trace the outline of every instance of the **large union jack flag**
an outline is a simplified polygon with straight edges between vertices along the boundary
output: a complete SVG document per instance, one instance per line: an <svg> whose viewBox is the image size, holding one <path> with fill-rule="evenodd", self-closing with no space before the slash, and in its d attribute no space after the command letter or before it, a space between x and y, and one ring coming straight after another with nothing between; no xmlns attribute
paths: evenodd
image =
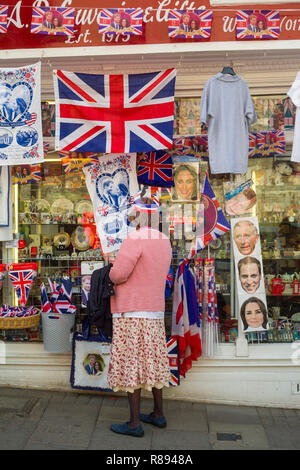
<svg viewBox="0 0 300 470"><path fill-rule="evenodd" d="M186 38L209 39L211 35L212 11L206 10L170 10L168 20L168 29L169 37L174 38ZM188 22L184 23L184 17L188 18Z"/></svg>
<svg viewBox="0 0 300 470"><path fill-rule="evenodd" d="M172 178L172 158L169 154L162 150L155 152L143 153L140 159L137 175L139 184L143 184L151 186L162 187L170 187L175 185Z"/></svg>
<svg viewBox="0 0 300 470"><path fill-rule="evenodd" d="M74 35L74 26L75 18L74 20L75 8L51 7L33 7L32 12L31 33L38 34L61 35ZM46 13L50 11L52 14L52 18L51 25L47 22ZM58 18L56 22L53 22L54 18Z"/></svg>
<svg viewBox="0 0 300 470"><path fill-rule="evenodd" d="M236 35L237 39L278 39L280 35L280 26L279 11L273 10L238 10L236 13Z"/></svg>
<svg viewBox="0 0 300 470"><path fill-rule="evenodd" d="M123 75L97 75L67 72L60 70L54 71L54 83L56 103L56 150L107 153L127 153L157 150L172 147L173 124L174 118L174 92L176 73L176 69L169 69L164 71L152 73Z"/></svg>
<svg viewBox="0 0 300 470"><path fill-rule="evenodd" d="M0 5L0 33L7 33L7 23L8 7L7 5L3 6L4 5Z"/></svg>
<svg viewBox="0 0 300 470"><path fill-rule="evenodd" d="M99 24L99 33L127 34L136 35L142 35L143 17L143 9L139 8L135 9L101 9L100 13Z"/></svg>
<svg viewBox="0 0 300 470"><path fill-rule="evenodd" d="M276 155L285 154L285 136L283 130L272 130L268 131L261 131L256 133L257 139L257 147L258 149L257 154L264 157L268 156L272 156Z"/></svg>
<svg viewBox="0 0 300 470"><path fill-rule="evenodd" d="M27 300L37 274L38 267L37 263L14 263L6 266L10 280L15 290L21 306L25 306Z"/></svg>
<svg viewBox="0 0 300 470"><path fill-rule="evenodd" d="M178 386L180 383L179 362L179 358L178 343L176 338L168 337L167 338L167 345L168 355L170 370L171 377L169 383L170 386Z"/></svg>

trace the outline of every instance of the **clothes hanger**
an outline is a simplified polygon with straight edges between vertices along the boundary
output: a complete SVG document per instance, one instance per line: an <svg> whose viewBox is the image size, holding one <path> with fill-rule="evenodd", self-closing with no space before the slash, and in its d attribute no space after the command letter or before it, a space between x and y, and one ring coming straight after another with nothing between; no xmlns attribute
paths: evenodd
<svg viewBox="0 0 300 470"><path fill-rule="evenodd" d="M221 72L223 74L229 74L233 76L237 75L236 74L231 66L225 66Z"/></svg>

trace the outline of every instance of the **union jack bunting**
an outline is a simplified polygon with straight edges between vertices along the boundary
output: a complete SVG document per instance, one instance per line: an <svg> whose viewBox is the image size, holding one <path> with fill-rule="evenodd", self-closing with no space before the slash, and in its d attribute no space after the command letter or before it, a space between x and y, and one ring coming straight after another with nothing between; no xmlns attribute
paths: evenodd
<svg viewBox="0 0 300 470"><path fill-rule="evenodd" d="M204 206L204 224L201 235L197 237L193 240L192 247L189 253L189 258L193 256L212 242L223 235L230 230L230 226L225 217L208 180L207 174L206 172L203 187L203 191L201 197L201 202Z"/></svg>
<svg viewBox="0 0 300 470"><path fill-rule="evenodd" d="M13 287L15 290L21 306L25 306L31 289L37 274L38 267L37 263L12 263L14 264L7 265L6 268L8 275Z"/></svg>
<svg viewBox="0 0 300 470"><path fill-rule="evenodd" d="M0 5L0 33L7 33L7 23L8 7L7 5L3 6L4 5Z"/></svg>
<svg viewBox="0 0 300 470"><path fill-rule="evenodd" d="M172 158L169 154L162 150L159 151L142 154L145 157L141 159L138 166L137 176L139 184L143 184L151 186L162 187L170 187L175 185L172 178Z"/></svg>
<svg viewBox="0 0 300 470"><path fill-rule="evenodd" d="M170 337L167 336L166 341L167 339L167 346L169 363L171 376L169 383L170 386L178 386L180 383L179 365L179 361L178 348L177 339Z"/></svg>
<svg viewBox="0 0 300 470"><path fill-rule="evenodd" d="M142 35L143 17L143 11L140 7L136 9L100 9L99 28L99 33L105 34L106 33L121 34Z"/></svg>
<svg viewBox="0 0 300 470"><path fill-rule="evenodd" d="M56 149L63 151L74 151L108 153L124 153L149 151L163 149L172 147L172 141L174 114L174 93L176 69L169 69L164 71L151 73L123 75L96 75L68 72L58 70L54 72L54 84L56 104Z"/></svg>
<svg viewBox="0 0 300 470"><path fill-rule="evenodd" d="M42 179L41 169L41 165L27 165L25 166L21 166L21 170L22 172L20 175L17 171L18 167L14 167L13 172L12 183L15 184L35 183L41 181ZM26 173L25 169L27 169Z"/></svg>
<svg viewBox="0 0 300 470"><path fill-rule="evenodd" d="M174 38L188 38L205 39L209 39L211 35L212 11L206 10L170 10L168 20L168 27L169 37Z"/></svg>
<svg viewBox="0 0 300 470"><path fill-rule="evenodd" d="M270 131L256 132L257 141L257 145L258 151L257 153L264 157L267 156L272 156L276 155L285 154L285 136L283 130L272 130Z"/></svg>
<svg viewBox="0 0 300 470"><path fill-rule="evenodd" d="M280 35L280 28L279 11L273 10L238 10L236 13L236 35L237 39L278 39Z"/></svg>
<svg viewBox="0 0 300 470"><path fill-rule="evenodd" d="M36 34L61 35L74 35L74 26L75 18L74 20L75 8L51 7L33 7L32 10L31 33Z"/></svg>

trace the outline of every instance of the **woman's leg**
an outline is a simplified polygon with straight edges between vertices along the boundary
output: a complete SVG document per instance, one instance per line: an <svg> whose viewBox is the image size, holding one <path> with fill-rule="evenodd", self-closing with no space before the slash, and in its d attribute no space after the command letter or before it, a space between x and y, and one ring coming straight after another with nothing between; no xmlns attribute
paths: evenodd
<svg viewBox="0 0 300 470"><path fill-rule="evenodd" d="M156 418L158 418L164 416L163 409L163 397L162 388L160 389L153 387L152 390L152 392L154 400L154 410L152 416Z"/></svg>
<svg viewBox="0 0 300 470"><path fill-rule="evenodd" d="M137 389L132 393L128 392L127 394L129 402L130 410L130 421L128 425L129 428L134 428L140 425L140 401L141 389Z"/></svg>

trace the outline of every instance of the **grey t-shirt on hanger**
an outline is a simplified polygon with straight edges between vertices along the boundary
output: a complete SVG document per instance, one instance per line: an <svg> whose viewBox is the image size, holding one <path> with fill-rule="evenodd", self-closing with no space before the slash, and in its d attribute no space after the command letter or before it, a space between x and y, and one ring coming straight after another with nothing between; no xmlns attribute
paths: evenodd
<svg viewBox="0 0 300 470"><path fill-rule="evenodd" d="M209 159L210 169L212 173L246 173L248 166L249 140L249 125L255 123L257 118L253 102L247 85L240 76L218 73L206 82L202 93L200 108L200 122L208 125L208 137Z"/></svg>

